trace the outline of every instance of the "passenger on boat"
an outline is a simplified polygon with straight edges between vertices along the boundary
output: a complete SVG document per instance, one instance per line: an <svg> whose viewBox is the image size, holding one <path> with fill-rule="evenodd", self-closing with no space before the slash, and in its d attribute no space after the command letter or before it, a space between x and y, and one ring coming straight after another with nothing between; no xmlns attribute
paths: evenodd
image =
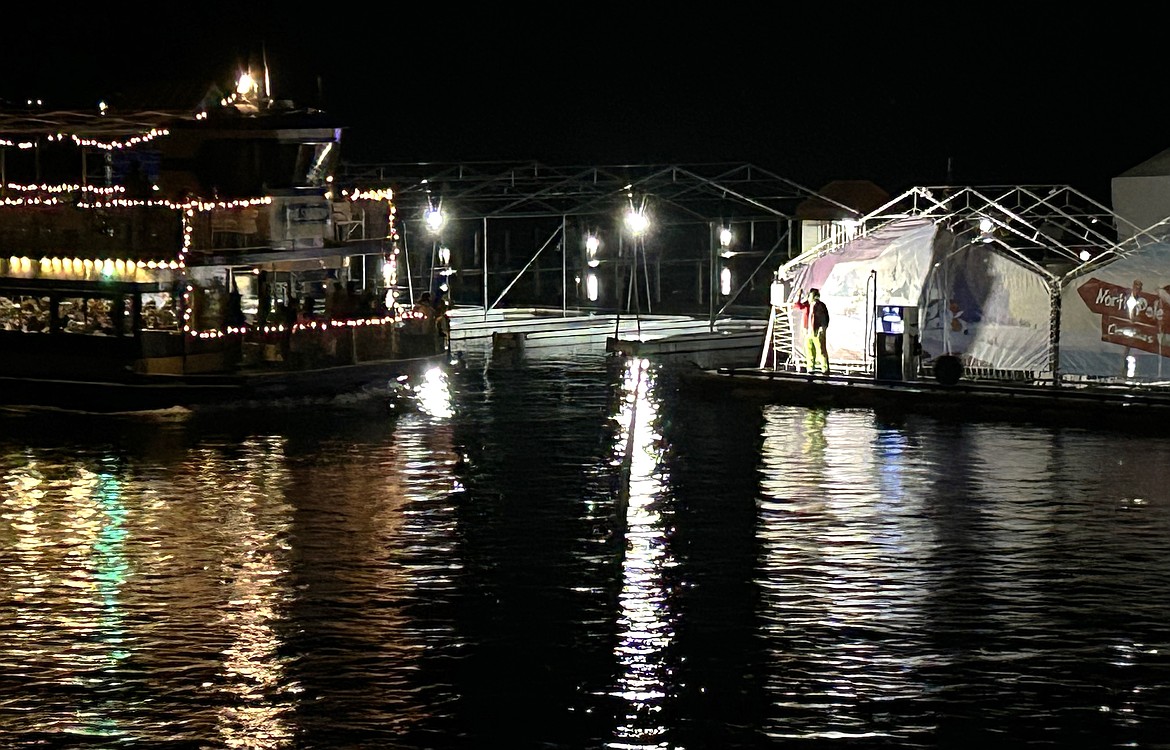
<svg viewBox="0 0 1170 750"><path fill-rule="evenodd" d="M413 306L413 311L419 316L429 322L433 320L435 310L431 300L431 296L430 292L422 292L419 298Z"/></svg>
<svg viewBox="0 0 1170 750"><path fill-rule="evenodd" d="M442 339L442 342L445 347L449 346L450 330L450 321L448 311L450 308L450 300L444 287L440 286L434 298L434 312L437 330Z"/></svg>
<svg viewBox="0 0 1170 750"><path fill-rule="evenodd" d="M435 318L435 310L431 300L431 293L423 291L413 306L408 329L413 334L433 334L435 330L434 322Z"/></svg>

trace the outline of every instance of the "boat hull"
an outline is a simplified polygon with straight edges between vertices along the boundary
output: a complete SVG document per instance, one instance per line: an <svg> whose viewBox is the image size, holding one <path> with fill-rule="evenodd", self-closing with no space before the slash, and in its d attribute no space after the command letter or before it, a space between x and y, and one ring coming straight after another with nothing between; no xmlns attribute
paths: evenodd
<svg viewBox="0 0 1170 750"><path fill-rule="evenodd" d="M401 359L371 361L340 366L290 371L261 371L216 375L129 374L119 379L99 379L36 378L0 375L0 405L11 407L37 407L96 413L118 413L181 408L264 406L281 400L328 398L369 389L389 391L400 377L417 377L432 367L443 366L447 360L445 353Z"/></svg>

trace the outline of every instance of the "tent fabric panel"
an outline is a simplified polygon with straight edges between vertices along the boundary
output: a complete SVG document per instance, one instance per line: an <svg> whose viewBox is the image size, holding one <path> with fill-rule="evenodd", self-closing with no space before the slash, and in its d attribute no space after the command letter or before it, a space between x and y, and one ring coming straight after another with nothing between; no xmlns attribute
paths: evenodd
<svg viewBox="0 0 1170 750"><path fill-rule="evenodd" d="M1012 259L990 244L972 243L959 247L956 235L929 220L914 218L894 222L818 257L799 259L791 265L796 289L805 294L812 287L819 288L832 317L828 338L829 360L837 366L870 366L873 357L877 308L885 306L909 307L916 311L923 357L926 362L942 354L958 355L967 367L1004 371L1044 372L1050 369L1051 329L1051 296L1045 275ZM800 310L789 309L796 347L802 352L803 334Z"/></svg>
<svg viewBox="0 0 1170 750"><path fill-rule="evenodd" d="M864 237L849 242L830 253L808 261L797 274L795 288L805 295L810 288L818 287L831 315L828 339L829 362L849 366L863 365L871 359L874 335L873 315L876 305L918 306L927 274L931 266L936 225L931 221L912 219L893 223ZM791 321L797 347L803 347L802 317L799 310L791 309Z"/></svg>
<svg viewBox="0 0 1170 750"><path fill-rule="evenodd" d="M1063 376L1109 377L1148 380L1170 378L1170 244L1164 241L1151 244L1065 282L1061 289L1060 370Z"/></svg>
<svg viewBox="0 0 1170 750"><path fill-rule="evenodd" d="M973 243L951 252L938 252L939 261L933 271L923 317L921 336L924 359L928 361L942 354L957 355L967 368L996 370L1037 372L1049 369L1051 299L1046 281L1040 274L979 243Z"/></svg>

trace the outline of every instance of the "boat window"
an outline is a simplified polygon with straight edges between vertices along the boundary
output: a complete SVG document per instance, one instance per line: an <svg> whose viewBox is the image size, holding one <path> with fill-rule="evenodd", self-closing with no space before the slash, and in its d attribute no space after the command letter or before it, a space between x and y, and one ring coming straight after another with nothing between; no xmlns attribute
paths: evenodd
<svg viewBox="0 0 1170 750"><path fill-rule="evenodd" d="M77 333L95 335L118 335L114 321L115 314L118 310L114 299L95 297L62 297L58 302L58 311L60 330L69 333Z"/></svg>
<svg viewBox="0 0 1170 750"><path fill-rule="evenodd" d="M241 312L248 320L255 321L259 308L260 281L258 275L249 272L235 273L233 277L235 287L240 295Z"/></svg>
<svg viewBox="0 0 1170 750"><path fill-rule="evenodd" d="M16 331L49 333L50 329L50 299L46 296L10 294L11 295L0 295L0 329Z"/></svg>
<svg viewBox="0 0 1170 750"><path fill-rule="evenodd" d="M133 335L133 300L131 295L121 296L121 315L117 317L117 321L120 334L128 336Z"/></svg>
<svg viewBox="0 0 1170 750"><path fill-rule="evenodd" d="M142 328L149 330L163 330L174 331L178 330L180 317L177 313L176 297L168 292L142 293Z"/></svg>

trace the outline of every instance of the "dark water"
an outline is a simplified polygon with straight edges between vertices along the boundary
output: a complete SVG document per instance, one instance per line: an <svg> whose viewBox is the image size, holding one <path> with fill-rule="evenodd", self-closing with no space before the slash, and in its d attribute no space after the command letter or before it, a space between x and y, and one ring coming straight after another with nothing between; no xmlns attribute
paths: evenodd
<svg viewBox="0 0 1170 750"><path fill-rule="evenodd" d="M469 351L467 365L396 415L378 398L214 414L111 418L11 415L0 418L0 612L0 746L7 748L389 748L1170 747L1170 439L1055 428L880 418L865 410L819 411L676 396L669 371L628 372L590 351L503 364Z"/></svg>

